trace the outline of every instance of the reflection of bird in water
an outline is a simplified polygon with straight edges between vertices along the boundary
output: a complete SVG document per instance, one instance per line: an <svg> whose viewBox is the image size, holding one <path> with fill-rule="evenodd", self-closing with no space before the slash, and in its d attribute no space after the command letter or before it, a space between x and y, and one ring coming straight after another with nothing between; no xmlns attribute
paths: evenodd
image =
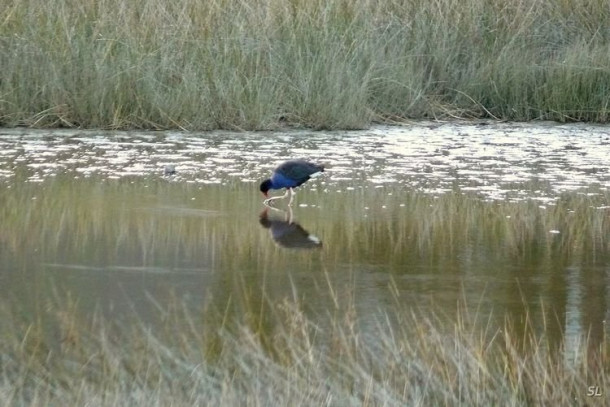
<svg viewBox="0 0 610 407"><path fill-rule="evenodd" d="M283 199L290 196L288 207L292 204L294 193L293 188L298 187L309 179L318 175L324 171L324 167L320 165L302 160L291 160L283 163L275 169L270 179L264 180L260 185L260 191L266 196L265 205L276 199ZM269 198L268 191L271 189L281 189L286 187L286 193L282 196L273 197Z"/></svg>
<svg viewBox="0 0 610 407"><path fill-rule="evenodd" d="M286 215L285 219L275 218L269 218L268 208L265 208L259 216L259 223L265 228L270 230L273 240L279 245L286 248L303 249L313 249L322 247L322 242L315 236L310 234L297 223L292 221L292 211L290 210ZM281 211L279 209L271 208L277 211Z"/></svg>

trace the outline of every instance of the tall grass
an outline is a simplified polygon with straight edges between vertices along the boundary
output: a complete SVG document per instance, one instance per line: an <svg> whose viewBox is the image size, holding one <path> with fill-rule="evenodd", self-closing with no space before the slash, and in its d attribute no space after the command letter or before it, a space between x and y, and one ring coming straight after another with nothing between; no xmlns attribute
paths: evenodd
<svg viewBox="0 0 610 407"><path fill-rule="evenodd" d="M206 308L196 312L177 301L165 304L166 319L154 329L131 318L129 325L112 322L98 313L92 318L78 314L78 305L64 295L46 306L36 318L25 317L2 299L0 306L0 396L5 405L47 406L52 405L140 406L185 405L326 405L330 406L371 405L401 406L454 405L586 405L603 404L603 398L586 397L591 385L606 393L610 380L608 347L585 338L572 350L570 361L565 358L566 349L551 350L543 337L535 336L530 326L523 336L514 333L509 320L502 329L472 329L477 316L459 310L447 321L445 316L429 314L421 315L396 299L391 315L381 313L370 327L363 326L350 287L328 287L335 296L335 307L314 320L308 316L297 296L276 301L264 300L264 312L249 310L235 321L227 322L222 311Z"/></svg>
<svg viewBox="0 0 610 407"><path fill-rule="evenodd" d="M605 0L519 1L449 0L343 1L266 0L254 3L242 0L180 0L26 1L9 0L0 10L0 124L5 125L103 127L107 128L272 129L286 124L319 128L363 128L374 122L430 117L487 117L516 120L545 119L607 122L610 90L610 11Z"/></svg>

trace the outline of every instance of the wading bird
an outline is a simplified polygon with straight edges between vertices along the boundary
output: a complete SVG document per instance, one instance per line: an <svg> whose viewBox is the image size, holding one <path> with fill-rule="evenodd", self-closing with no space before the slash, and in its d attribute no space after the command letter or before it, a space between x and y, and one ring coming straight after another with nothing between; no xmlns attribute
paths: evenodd
<svg viewBox="0 0 610 407"><path fill-rule="evenodd" d="M289 205L291 205L295 194L293 188L298 187L309 179L318 175L325 170L323 166L302 160L291 160L283 163L276 168L270 178L263 181L260 185L260 190L267 199L263 202L267 205L272 201L278 199L283 199L290 196ZM271 189L281 189L286 187L286 193L283 195L269 198L268 191Z"/></svg>

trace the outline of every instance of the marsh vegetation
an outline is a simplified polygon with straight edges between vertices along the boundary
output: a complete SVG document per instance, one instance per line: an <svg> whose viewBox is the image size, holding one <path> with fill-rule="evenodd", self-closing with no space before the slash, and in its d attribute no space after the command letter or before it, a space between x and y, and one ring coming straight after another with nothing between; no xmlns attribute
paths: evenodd
<svg viewBox="0 0 610 407"><path fill-rule="evenodd" d="M551 403L562 405L604 405L610 375L608 348L589 338L570 346L557 348L526 319L524 329L515 330L509 321L498 327L462 308L448 314L436 315L414 311L397 296L392 297L393 308L364 323L356 305L359 300L353 287L326 285L319 293L333 297L334 305L314 318L297 291L281 299L273 300L264 294L252 302L251 289L242 285L241 312L227 319L228 310L208 307L195 311L178 301L163 303L163 319L152 329L128 311L129 323L108 319L96 312L83 318L78 303L62 297L47 303L35 319L25 318L3 300L0 308L1 358L0 395L5 405L49 406L54 405L144 406L157 405L369 405L539 405ZM586 397L591 386L602 390L601 397Z"/></svg>
<svg viewBox="0 0 610 407"><path fill-rule="evenodd" d="M274 0L252 2L241 0L196 1L126 0L82 1L8 0L0 11L0 122L4 126L196 129L272 129L288 125L335 129L368 127L372 122L402 121L409 118L480 117L515 120L607 121L610 92L610 11L606 0L518 1L449 0L429 1L332 0L328 1Z"/></svg>

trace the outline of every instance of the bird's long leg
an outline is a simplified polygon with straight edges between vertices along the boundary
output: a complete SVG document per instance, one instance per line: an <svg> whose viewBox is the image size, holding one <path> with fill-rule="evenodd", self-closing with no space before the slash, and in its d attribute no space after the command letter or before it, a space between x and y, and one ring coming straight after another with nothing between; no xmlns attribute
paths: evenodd
<svg viewBox="0 0 610 407"><path fill-rule="evenodd" d="M293 214L292 207L290 206L288 206L288 217L287 222L290 224L294 223L293 222Z"/></svg>
<svg viewBox="0 0 610 407"><path fill-rule="evenodd" d="M288 188L288 190L290 193L290 197L288 205L290 207L292 205L294 197L296 194L293 190L292 188Z"/></svg>

